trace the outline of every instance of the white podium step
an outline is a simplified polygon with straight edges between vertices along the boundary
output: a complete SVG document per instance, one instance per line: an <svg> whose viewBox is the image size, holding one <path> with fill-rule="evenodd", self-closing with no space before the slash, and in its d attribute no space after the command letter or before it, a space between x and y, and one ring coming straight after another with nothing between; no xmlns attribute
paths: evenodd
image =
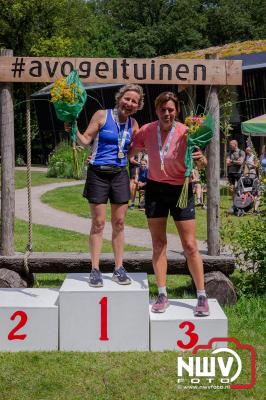
<svg viewBox="0 0 266 400"><path fill-rule="evenodd" d="M60 306L60 349L67 351L89 351L93 352L102 351L149 351L149 293L147 277L147 273L135 273L129 274L133 282L129 285L119 285L111 280L112 274L103 274L104 287L100 288L91 288L89 285L89 273L72 273L68 274L60 290L59 302Z"/></svg>
<svg viewBox="0 0 266 400"><path fill-rule="evenodd" d="M0 351L45 351L58 350L58 303L59 291L54 289L13 289L0 289Z"/></svg>
<svg viewBox="0 0 266 400"><path fill-rule="evenodd" d="M207 317L194 317L193 310L197 301L196 299L179 300L179 299L174 300L170 299L170 305L164 313L154 313L150 311L150 350L154 351L175 350L179 351L192 350L196 345L207 344L211 338L218 338L227 337L227 333L228 327L227 318L216 299L208 299L211 314ZM226 347L226 343L219 342L214 347Z"/></svg>

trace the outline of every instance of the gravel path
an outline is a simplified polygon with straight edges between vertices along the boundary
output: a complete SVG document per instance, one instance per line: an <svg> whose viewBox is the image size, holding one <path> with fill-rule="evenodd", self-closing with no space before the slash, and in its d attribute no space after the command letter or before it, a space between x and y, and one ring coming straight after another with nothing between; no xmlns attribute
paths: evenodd
<svg viewBox="0 0 266 400"><path fill-rule="evenodd" d="M88 218L79 217L72 214L57 210L41 202L40 197L46 192L57 188L82 184L79 180L71 182L54 183L41 186L32 187L32 207L33 223L55 227L86 234L88 234L91 226L91 220ZM137 228L126 226L125 229L125 242L128 244L150 248L152 247L149 231L146 229ZM16 206L15 209L16 217L23 220L28 220L27 200L27 189L18 189L16 192L15 202ZM168 250L178 251L182 251L182 248L180 240L178 236L173 234L168 234ZM111 240L111 226L110 222L106 222L104 233L104 238L110 240ZM206 250L206 243L202 241L198 241L199 250Z"/></svg>

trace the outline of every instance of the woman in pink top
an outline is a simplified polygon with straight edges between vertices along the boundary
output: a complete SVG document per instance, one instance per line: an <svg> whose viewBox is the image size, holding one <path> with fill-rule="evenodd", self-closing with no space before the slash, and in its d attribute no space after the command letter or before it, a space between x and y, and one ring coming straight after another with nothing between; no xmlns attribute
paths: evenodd
<svg viewBox="0 0 266 400"><path fill-rule="evenodd" d="M186 150L186 136L187 126L177 121L180 110L178 99L173 92L163 92L155 99L155 107L158 120L143 126L135 136L132 143L131 155L143 150L148 154L149 160L148 182L146 186L145 205L145 210L152 239L153 247L153 265L156 276L159 295L152 307L152 312L164 312L169 305L166 288L167 260L166 254L167 244L166 228L169 211L173 218L181 239L190 272L196 285L198 301L194 313L199 316L209 315L209 309L204 286L203 263L197 247L195 233L195 215L194 198L191 184L189 184L188 199L188 206L184 209L179 208L177 204L185 178L185 169L184 158ZM192 156L198 166L206 165L207 161L199 148Z"/></svg>

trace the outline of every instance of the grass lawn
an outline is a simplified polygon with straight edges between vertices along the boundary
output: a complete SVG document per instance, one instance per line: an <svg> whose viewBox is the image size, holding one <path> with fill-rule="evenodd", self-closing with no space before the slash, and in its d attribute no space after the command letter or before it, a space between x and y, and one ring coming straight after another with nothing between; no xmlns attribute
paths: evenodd
<svg viewBox="0 0 266 400"><path fill-rule="evenodd" d="M42 172L32 171L31 174L31 180L32 180L31 184L32 186L36 186L43 185L51 183L58 182L70 181L70 179L66 179L52 178L46 176L46 173ZM16 170L15 173L15 189L19 189L23 188L27 186L27 178L26 171ZM0 189L1 187L1 179L0 181Z"/></svg>
<svg viewBox="0 0 266 400"><path fill-rule="evenodd" d="M33 251L40 252L88 252L88 236L86 235L62 229L45 226L41 225L33 224ZM15 251L24 252L28 239L28 224L25 222L20 220L16 220L15 227ZM103 240L103 247L102 251L107 253L112 251L111 241ZM129 245L125 245L125 251L144 250L148 250L144 247L141 247Z"/></svg>
<svg viewBox="0 0 266 400"><path fill-rule="evenodd" d="M254 389L248 390L183 390L177 389L176 365L177 355L174 351L162 352L95 353L64 352L0 353L0 386L1 400L59 400L114 399L159 400L190 399L195 400L232 399L263 400L266 389L266 382L264 377L265 353L265 331L266 311L265 306L266 296L252 299L241 298L235 306L225 308L229 323L229 337L235 337L243 343L251 343L257 350L257 383ZM193 297L189 276L172 276L168 278L169 297ZM40 287L59 287L65 275L55 274L38 274ZM151 290L151 294L155 294L155 286L154 277L150 275L149 279ZM241 361L246 364L248 359L244 357Z"/></svg>
<svg viewBox="0 0 266 400"><path fill-rule="evenodd" d="M42 195L42 201L57 209L65 211L83 217L89 217L90 214L87 200L82 197L83 185L79 185L77 186L54 189ZM230 221L237 225L243 221L255 217L252 215L248 215L243 218L241 218L234 216L228 216L226 212L231 207L231 199L227 188L221 188L221 226L222 226ZM126 225L127 225L139 228L148 228L145 213L137 209L133 210L128 210L126 218ZM206 210L196 207L197 228L196 233L197 239L202 240L206 240L207 238ZM176 228L172 218L168 218L168 225L167 229L168 233L172 233L177 234ZM107 220L110 220L110 204L107 207Z"/></svg>
<svg viewBox="0 0 266 400"><path fill-rule="evenodd" d="M88 236L71 231L40 225L33 224L33 250L37 252L88 252ZM20 252L24 252L28 239L28 224L25 222L20 220L16 220L15 225L15 251ZM45 173L32 171L32 186L37 186L57 182L67 182L71 180L67 179L49 178ZM15 185L16 189L20 189L26 187L26 171L15 171ZM103 240L103 252L112 252L111 242L107 240ZM125 251L145 250L147 248L129 245L125 245Z"/></svg>
<svg viewBox="0 0 266 400"><path fill-rule="evenodd" d="M240 297L236 305L223 309L228 317L229 337L235 337L243 344L250 344L255 347L257 354L257 382L255 388L248 390L183 390L177 389L176 363L177 353L172 351L164 352L95 353L62 352L0 353L0 400L85 400L89 399L104 400L130 399L135 400L189 400L235 399L260 400L265 398L266 389L265 366L266 295L255 298ZM87 236L58 229L34 225L33 229L34 251L87 251ZM65 193L60 189L49 193L44 197L53 195L47 202L53 201L53 206L58 207L67 204L69 208L64 210L75 213L82 212L87 216L88 210L87 201L81 198L82 186L67 189ZM167 286L169 298L190 298L194 296L189 275L168 276ZM60 287L65 275L61 274L38 274L39 287ZM27 242L27 226L25 222L16 221L16 251L23 251ZM128 212L128 224L140 227L146 227L145 216L139 210ZM198 238L203 238L206 222L205 211L199 210L197 217L199 226L202 218L202 225L198 234ZM152 297L156 295L156 288L154 276L149 275L150 293ZM229 196L223 196L221 208L223 213L231 205ZM110 251L110 243L104 243L104 251ZM241 218L231 218L237 223L241 223ZM242 360L246 364L248 360L245 356Z"/></svg>
<svg viewBox="0 0 266 400"><path fill-rule="evenodd" d="M72 213L82 217L90 217L90 214L87 200L82 197L83 185L79 185L69 188L60 188L47 192L41 196L42 201L57 209ZM147 220L144 212L136 208L133 210L128 210L125 221L126 225L132 226L134 227L148 229ZM205 223L206 214L206 210L197 210L197 235L198 239L205 240L207 234L206 231L206 221ZM172 219L169 217L168 224L168 232L177 234L175 225ZM110 221L110 217L111 211L109 203L107 209L107 220Z"/></svg>

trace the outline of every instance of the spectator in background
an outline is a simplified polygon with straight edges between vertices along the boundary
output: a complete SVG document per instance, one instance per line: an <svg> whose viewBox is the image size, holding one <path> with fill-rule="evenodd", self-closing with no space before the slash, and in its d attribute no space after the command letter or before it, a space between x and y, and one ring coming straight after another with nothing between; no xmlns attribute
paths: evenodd
<svg viewBox="0 0 266 400"><path fill-rule="evenodd" d="M255 154L253 154L251 147L247 147L245 151L246 154L244 164L244 175L251 175L255 177L257 174L257 164Z"/></svg>
<svg viewBox="0 0 266 400"><path fill-rule="evenodd" d="M140 166L137 173L134 184L134 190L132 203L130 207L128 208L133 209L134 209L135 204L134 204L136 196L137 191L143 190L144 191L146 187L147 181L148 170L147 167L147 163L146 159L142 158L140 164ZM145 199L139 204L139 208L143 209L145 205Z"/></svg>
<svg viewBox="0 0 266 400"><path fill-rule="evenodd" d="M238 146L238 142L235 140L231 140L229 143L230 150L228 152L226 161L228 170L228 179L232 195L234 198L236 184L240 178L242 173L244 161L245 159L245 153L244 151L239 149Z"/></svg>
<svg viewBox="0 0 266 400"><path fill-rule="evenodd" d="M140 153L128 158L129 159L129 168L130 186L131 200L131 204L129 207L129 209L134 209L135 194L135 181L138 171L140 165L140 161L142 154Z"/></svg>
<svg viewBox="0 0 266 400"><path fill-rule="evenodd" d="M199 172L197 168L193 168L191 177L191 181L193 186L193 192L195 193L196 197L196 201L195 205L202 206L203 206L203 194L202 185L201 185Z"/></svg>
<svg viewBox="0 0 266 400"><path fill-rule="evenodd" d="M265 178L266 178L266 145L263 145L262 149L262 153L260 157L260 162L262 170L263 173Z"/></svg>

